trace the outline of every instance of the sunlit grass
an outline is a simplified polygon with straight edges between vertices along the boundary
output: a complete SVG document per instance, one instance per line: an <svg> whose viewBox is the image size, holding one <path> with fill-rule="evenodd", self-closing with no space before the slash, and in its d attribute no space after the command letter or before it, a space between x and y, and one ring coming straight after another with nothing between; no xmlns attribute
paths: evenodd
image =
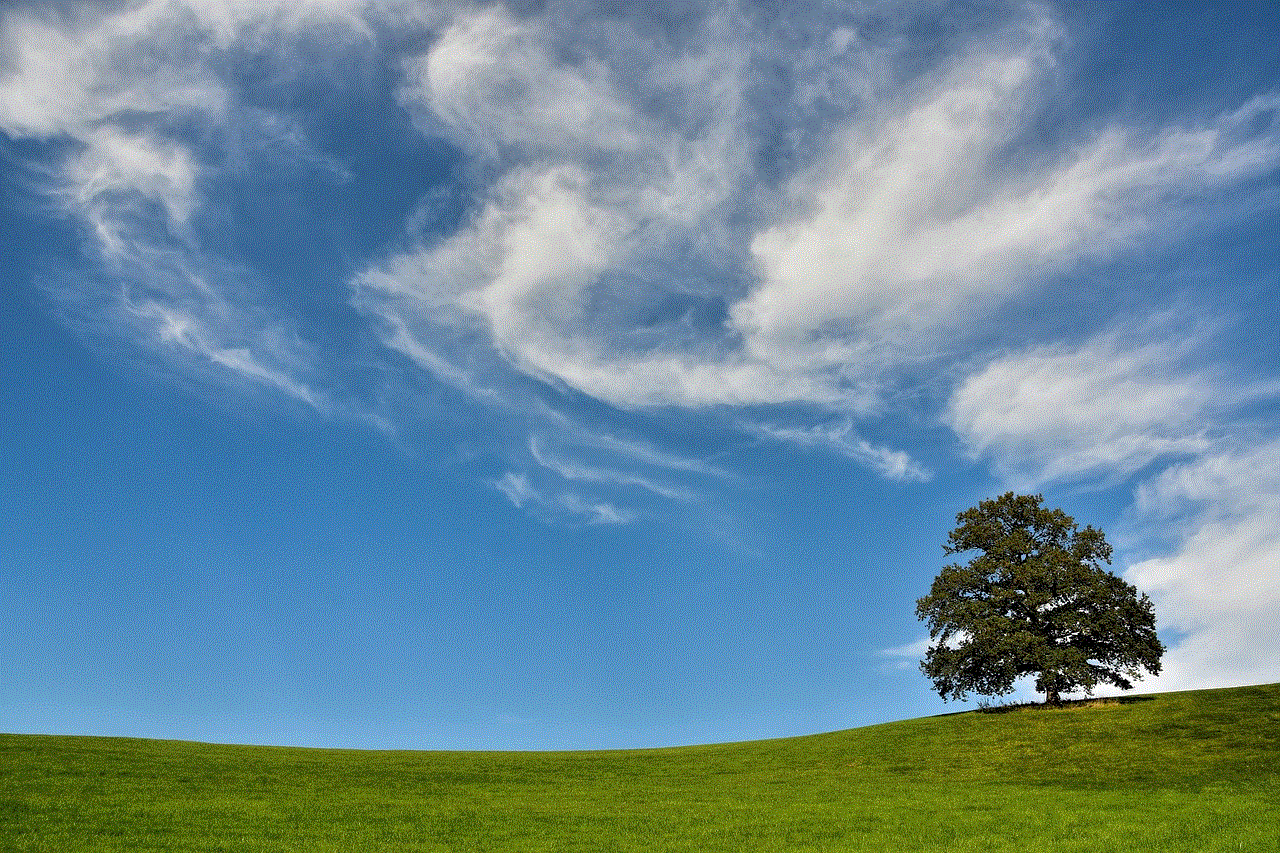
<svg viewBox="0 0 1280 853"><path fill-rule="evenodd" d="M1135 848L1172 851L1280 851L1280 685L1172 694L1058 709L1025 708L927 718L795 739L659 750L561 753L370 752L224 746L124 739L0 735L0 851L522 851L985 851L1000 850L1109 851Z"/></svg>

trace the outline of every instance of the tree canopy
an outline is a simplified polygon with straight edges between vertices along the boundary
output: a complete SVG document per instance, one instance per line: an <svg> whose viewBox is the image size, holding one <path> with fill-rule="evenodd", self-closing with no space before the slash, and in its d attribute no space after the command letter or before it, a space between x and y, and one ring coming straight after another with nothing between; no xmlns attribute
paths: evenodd
<svg viewBox="0 0 1280 853"><path fill-rule="evenodd" d="M1148 596L1106 569L1112 552L1102 532L1090 526L1081 529L1063 510L1044 508L1042 495L1017 495L1010 492L961 512L944 548L948 555L978 552L967 564L952 563L943 567L928 594L917 601L917 617L928 622L932 643L920 667L943 699L963 700L969 692L993 696L1011 693L1018 678L1036 676L1035 689L1045 693L1047 703L1058 703L1061 694L1083 689L1087 694L1102 682L1128 690L1143 671L1158 674L1164 648L1156 635L1154 610Z"/></svg>

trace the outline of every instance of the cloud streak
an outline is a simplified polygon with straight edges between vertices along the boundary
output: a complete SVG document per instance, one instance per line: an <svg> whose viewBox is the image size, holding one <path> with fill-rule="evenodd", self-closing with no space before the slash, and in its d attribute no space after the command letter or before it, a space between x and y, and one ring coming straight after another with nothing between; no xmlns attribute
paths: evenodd
<svg viewBox="0 0 1280 853"><path fill-rule="evenodd" d="M620 508L609 502L588 500L577 492L565 490L545 490L535 487L526 474L507 472L492 485L516 507L544 516L550 521L584 522L588 524L623 525L636 521L637 515L632 511Z"/></svg>
<svg viewBox="0 0 1280 853"><path fill-rule="evenodd" d="M803 447L822 447L850 459L874 471L886 479L897 481L916 482L928 481L932 476L931 472L912 459L907 453L873 445L857 435L850 420L846 420L842 423L807 427L787 427L768 424L759 424L752 427L758 434L777 441L793 443Z"/></svg>
<svg viewBox="0 0 1280 853"><path fill-rule="evenodd" d="M529 453L538 464L566 480L625 487L638 488L668 500L687 502L694 500L694 496L686 490L659 482L653 479L636 474L574 462L547 450L539 438L535 436L529 440Z"/></svg>

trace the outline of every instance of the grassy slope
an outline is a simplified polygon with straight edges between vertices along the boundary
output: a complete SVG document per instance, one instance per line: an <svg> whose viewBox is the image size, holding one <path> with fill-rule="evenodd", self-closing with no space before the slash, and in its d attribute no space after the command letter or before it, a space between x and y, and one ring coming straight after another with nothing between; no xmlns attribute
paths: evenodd
<svg viewBox="0 0 1280 853"><path fill-rule="evenodd" d="M1280 685L1157 695L1089 708L1032 709L926 718L796 739L647 751L556 753L365 752L222 746L143 740L0 735L0 851L296 850L321 851L937 851L1280 850Z"/></svg>

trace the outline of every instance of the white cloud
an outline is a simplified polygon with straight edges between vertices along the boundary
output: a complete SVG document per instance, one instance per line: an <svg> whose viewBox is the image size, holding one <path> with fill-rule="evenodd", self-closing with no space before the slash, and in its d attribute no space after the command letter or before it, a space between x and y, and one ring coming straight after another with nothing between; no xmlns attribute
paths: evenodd
<svg viewBox="0 0 1280 853"><path fill-rule="evenodd" d="M706 346L679 316L657 328L617 324L604 315L611 308L629 315L651 313L656 306L628 303L636 269L669 262L668 254L689 251L688 240L698 234L688 275L696 276L723 243L728 200L742 191L750 163L741 139L742 56L738 45L710 44L701 54L648 54L642 71L605 65L611 51L622 51L629 34L569 65L553 49L566 35L548 18L517 19L495 6L464 14L447 27L428 53L407 62L403 97L426 131L445 134L465 148L494 159L503 170L475 218L445 241L391 258L356 278L356 303L387 321L400 316L421 350L453 362L440 348L455 328L483 329L494 347L519 370L625 407L665 404L746 403L819 396L835 402L837 394L815 388L811 379L782 374L744 357L708 363L701 351ZM662 282L644 283L652 299L665 300ZM668 113L655 116L644 104L661 97Z"/></svg>
<svg viewBox="0 0 1280 853"><path fill-rule="evenodd" d="M515 507L533 512L553 520L573 520L590 524L621 525L635 521L637 516L634 512L620 508L610 502L588 500L576 492L560 490L543 490L534 486L527 475L507 472L503 477L494 482L493 486L507 497Z"/></svg>
<svg viewBox="0 0 1280 853"><path fill-rule="evenodd" d="M277 50L278 40L309 26L329 23L368 36L357 14L366 4L341 0L260 3L243 0L152 0L119 8L80 8L58 16L53 9L5 10L0 28L0 130L16 138L71 141L72 145L37 187L82 223L103 264L99 275L79 276L58 293L76 322L99 333L144 333L143 344L198 373L268 386L320 408L323 396L304 379L308 349L282 330L290 321L274 318L246 279L231 281L234 266L204 253L191 223L204 202L204 185L211 175L238 165L243 146L278 147L313 167L336 168L330 161L311 153L295 127L286 119L239 105L234 87L223 81L219 58L234 45ZM206 146L223 144L219 163L203 162L191 136Z"/></svg>
<svg viewBox="0 0 1280 853"><path fill-rule="evenodd" d="M365 19L365 13L375 5L371 0L153 0L145 6L159 9L161 14L174 15L189 10L206 26L216 33L218 44L225 48L238 41L268 38L280 33L291 34L308 27L327 24L339 27L342 32L372 38L373 34Z"/></svg>
<svg viewBox="0 0 1280 853"><path fill-rule="evenodd" d="M587 501L575 493L567 492L559 497L560 504L572 513L586 517L589 523L615 525L627 524L635 521L637 517L634 512L620 508L608 502L602 501Z"/></svg>
<svg viewBox="0 0 1280 853"><path fill-rule="evenodd" d="M504 476L495 482L494 486L508 498L515 507L521 508L538 497L525 475L506 472Z"/></svg>
<svg viewBox="0 0 1280 853"><path fill-rule="evenodd" d="M886 659L886 669L897 671L917 670L933 642L928 636L906 644L879 650L878 656Z"/></svg>
<svg viewBox="0 0 1280 853"><path fill-rule="evenodd" d="M405 60L407 84L403 97L411 109L429 108L430 114L419 116L429 127L442 129L464 147L479 147L482 153L494 155L511 151L513 156L549 153L634 151L641 143L633 126L638 118L611 88L611 70L593 58L575 66L557 60L538 21L517 21L503 5L494 4L459 15L443 31L428 53Z"/></svg>
<svg viewBox="0 0 1280 853"><path fill-rule="evenodd" d="M161 206L167 227L180 231L184 229L196 203L195 187L200 168L186 146L145 134L129 135L110 126L86 130L82 138L88 144L82 152L68 159L64 167L67 201L91 226L105 252L114 258L128 253L130 239L137 236L136 221L147 216L138 204L150 202Z"/></svg>
<svg viewBox="0 0 1280 853"><path fill-rule="evenodd" d="M537 436L531 436L529 443L530 454L538 464L567 480L638 488L670 500L689 502L694 499L690 491L637 474L575 462L548 450Z"/></svg>
<svg viewBox="0 0 1280 853"><path fill-rule="evenodd" d="M227 346L220 342L224 336L215 334L198 319L167 307L155 301L149 301L137 306L131 306L127 309L141 321L151 324L160 343L177 346L190 354L227 370L238 376L266 384L316 408L324 408L326 404L312 389L294 379L286 372L270 366L248 346ZM279 335L270 330L260 330L257 335L260 347L263 342L279 341ZM276 346L274 361L282 361L281 347Z"/></svg>
<svg viewBox="0 0 1280 853"><path fill-rule="evenodd" d="M1179 218L1185 199L1276 169L1280 152L1275 98L1260 98L1201 127L1177 127L1149 136L1115 125L1061 153L1043 152L1033 162L1010 169L1007 148L1050 96L1056 31L1048 21L1032 21L1021 44L969 55L903 108L846 126L825 161L796 177L790 188L798 216L757 233L751 247L762 275L759 288L732 307L732 316L750 351L771 364L811 370L836 362L875 365L878 358L911 359L966 331L1001 303L1032 293L1041 277L1086 257L1105 256L1130 247L1136 237ZM1264 129L1252 134L1246 130L1256 121Z"/></svg>
<svg viewBox="0 0 1280 853"><path fill-rule="evenodd" d="M964 379L952 394L946 418L973 457L990 459L1005 479L1022 489L1053 481L1130 475L1157 459L1199 453L1211 445L1206 433L1208 416L1239 400L1237 395L1225 391L1221 382L1178 370L1179 353L1172 347L1154 343L1126 349L1117 334L1105 334L1076 347L1048 346L1000 357Z"/></svg>
<svg viewBox="0 0 1280 853"><path fill-rule="evenodd" d="M92 128L123 113L166 116L184 113L221 114L227 107L227 91L201 63L201 45L188 43L180 6L165 2L153 2L96 17L84 13L82 18L53 22L16 11L4 13L0 42L8 72L0 75L0 127L13 136L47 138L63 135L79 138ZM156 50L139 50L141 44L151 44Z"/></svg>
<svg viewBox="0 0 1280 853"><path fill-rule="evenodd" d="M1216 452L1168 469L1136 490L1139 523L1149 525L1165 537L1170 529L1177 532L1170 552L1136 562L1125 577L1152 596L1160 627L1177 633L1166 655L1162 675L1143 681L1144 686L1170 690L1280 681L1280 634L1276 630L1276 613L1280 611L1280 524L1280 445L1274 441L1246 449Z"/></svg>
<svg viewBox="0 0 1280 853"><path fill-rule="evenodd" d="M764 423L746 426L752 431L775 440L794 443L806 447L823 447L857 462L890 480L923 482L931 479L932 474L903 451L873 445L856 434L851 420L846 419L842 423L801 427L787 427Z"/></svg>
<svg viewBox="0 0 1280 853"><path fill-rule="evenodd" d="M1193 214L1193 201L1275 168L1279 148L1274 98L1262 98L1205 122L1146 132L1118 125L1047 147L1027 141L1032 123L1051 103L1059 78L1060 28L1038 7L906 86L886 75L893 62L854 37L855 27L831 27L809 52L783 49L769 37L713 13L695 23L704 45L696 50L672 36L638 36L625 16L610 22L607 37L570 15L515 15L497 6L465 10L448 21L426 53L406 60L402 99L425 132L444 135L485 161L496 176L473 217L447 238L375 264L355 281L357 304L412 338L425 366L440 361L464 370L476 353L451 351L463 329L470 347L487 348L518 371L622 407L803 404L846 413L875 410L882 384L929 364L942 344L962 341L982 324L983 309L1032 297L1042 278L1082 260L1130 249L1136 239ZM787 64L795 83L765 106L756 95L764 80L759 58ZM762 128L779 121L781 159L767 166ZM1125 448L1122 441L1107 451L1123 464L1136 464L1155 444ZM887 456L872 464L894 476L918 476ZM1079 470L1109 461L1080 458L1069 465Z"/></svg>
<svg viewBox="0 0 1280 853"><path fill-rule="evenodd" d="M1028 33L1028 42L1006 53L977 54L899 108L886 103L866 119L849 123L837 136L823 162L797 176L788 187L797 216L757 233L751 247L761 271L761 287L734 307L734 323L752 337L753 344L776 358L803 359L805 336L838 322L857 337L935 323L967 290L987 296L1010 287L1009 277L993 261L1003 253L1018 254L1031 237L1002 232L1003 208L1019 206L1023 225L1036 221L1010 197L1008 179L992 169L991 157L1008 141L1044 84L1043 69L1052 62L1047 31ZM1051 174L1029 189L1053 198Z"/></svg>
<svg viewBox="0 0 1280 853"><path fill-rule="evenodd" d="M731 477L728 472L703 460L659 449L646 442L588 429L559 412L544 406L539 407L540 415L566 432L573 446L594 448L622 456L629 464L661 469L668 471L721 479Z"/></svg>

